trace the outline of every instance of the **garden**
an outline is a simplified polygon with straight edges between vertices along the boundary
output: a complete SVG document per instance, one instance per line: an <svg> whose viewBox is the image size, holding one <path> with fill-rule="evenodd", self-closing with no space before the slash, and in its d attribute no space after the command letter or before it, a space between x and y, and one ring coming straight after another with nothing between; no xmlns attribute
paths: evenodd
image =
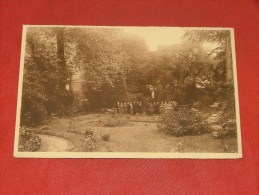
<svg viewBox="0 0 259 195"><path fill-rule="evenodd" d="M177 43L172 41L177 38L171 37L166 44L157 44L155 50L150 40L141 33L155 30L151 28L132 29L120 27L85 28L65 27L28 27L26 37L21 111L18 150L22 152L30 151L100 152L200 152L215 153L226 152L230 153L237 152L237 128L232 56L230 30L208 30L167 28L167 35L178 34ZM163 34L166 29L160 29Z"/></svg>

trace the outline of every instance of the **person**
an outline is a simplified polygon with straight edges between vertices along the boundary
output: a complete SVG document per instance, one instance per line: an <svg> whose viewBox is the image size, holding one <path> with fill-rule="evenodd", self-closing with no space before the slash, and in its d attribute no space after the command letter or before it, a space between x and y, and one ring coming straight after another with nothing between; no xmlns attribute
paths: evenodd
<svg viewBox="0 0 259 195"><path fill-rule="evenodd" d="M142 106L142 102L139 102L139 114L143 115L142 114L142 110L143 112Z"/></svg>
<svg viewBox="0 0 259 195"><path fill-rule="evenodd" d="M175 101L173 101L172 104L172 108L175 108L177 106L177 102Z"/></svg>
<svg viewBox="0 0 259 195"><path fill-rule="evenodd" d="M172 103L173 102L169 101L168 106L171 111L172 108Z"/></svg>
<svg viewBox="0 0 259 195"><path fill-rule="evenodd" d="M127 114L127 103L125 102L123 106L124 110L123 108L124 111L124 114Z"/></svg>
<svg viewBox="0 0 259 195"><path fill-rule="evenodd" d="M147 106L147 102L145 100L142 104L142 114L145 115L146 115Z"/></svg>
<svg viewBox="0 0 259 195"><path fill-rule="evenodd" d="M146 105L146 115L150 115L150 102L147 102Z"/></svg>
<svg viewBox="0 0 259 195"><path fill-rule="evenodd" d="M157 114L160 114L160 102L157 101L156 106L156 110Z"/></svg>
<svg viewBox="0 0 259 195"><path fill-rule="evenodd" d="M139 113L139 102L137 101L135 105L135 111L138 116Z"/></svg>
<svg viewBox="0 0 259 195"><path fill-rule="evenodd" d="M132 116L133 114L133 105L131 101L129 105L130 105L130 112L129 112Z"/></svg>
<svg viewBox="0 0 259 195"><path fill-rule="evenodd" d="M147 115L152 115L152 106L151 102L148 102L147 107Z"/></svg>
<svg viewBox="0 0 259 195"><path fill-rule="evenodd" d="M154 106L152 102L150 104L150 114L153 115L154 113Z"/></svg>
<svg viewBox="0 0 259 195"><path fill-rule="evenodd" d="M124 114L124 108L123 103L120 103L119 110L119 114L122 115Z"/></svg>
<svg viewBox="0 0 259 195"><path fill-rule="evenodd" d="M127 114L130 114L130 102L127 102Z"/></svg>
<svg viewBox="0 0 259 195"><path fill-rule="evenodd" d="M165 110L168 110L170 108L168 106L170 105L166 102L168 101L165 101L165 105L164 106Z"/></svg>
<svg viewBox="0 0 259 195"><path fill-rule="evenodd" d="M116 107L116 113L119 113L120 103L121 102L117 102Z"/></svg>
<svg viewBox="0 0 259 195"><path fill-rule="evenodd" d="M158 114L157 109L157 103L155 101L153 104L154 109L154 113L155 115Z"/></svg>
<svg viewBox="0 0 259 195"><path fill-rule="evenodd" d="M136 113L136 104L137 103L133 102L133 115L137 114Z"/></svg>

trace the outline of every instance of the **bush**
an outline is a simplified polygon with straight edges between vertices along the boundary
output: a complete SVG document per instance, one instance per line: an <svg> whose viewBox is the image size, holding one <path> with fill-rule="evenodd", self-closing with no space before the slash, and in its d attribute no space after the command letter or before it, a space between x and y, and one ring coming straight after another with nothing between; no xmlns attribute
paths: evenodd
<svg viewBox="0 0 259 195"><path fill-rule="evenodd" d="M96 141L93 136L94 132L94 131L89 129L85 131L85 136L83 144L83 149L87 152L93 152L95 149L97 145L96 146Z"/></svg>
<svg viewBox="0 0 259 195"><path fill-rule="evenodd" d="M73 96L67 92L62 93L58 95L52 94L47 94L47 91L42 91L42 94L35 93L37 92L32 93L33 89L26 89L22 96L21 117L21 125L28 126L36 126L44 124L49 118L52 114L65 117L66 116L73 116L75 107L73 103Z"/></svg>
<svg viewBox="0 0 259 195"><path fill-rule="evenodd" d="M104 134L100 134L101 139L104 141L109 141L110 139L110 134L108 133Z"/></svg>
<svg viewBox="0 0 259 195"><path fill-rule="evenodd" d="M176 136L189 135L196 135L200 134L207 133L209 129L209 125L205 122L203 120L199 112L193 110L187 107L183 106L184 107L176 107L176 108L172 110L166 111L163 113L161 113L160 120L158 127L165 131L165 132Z"/></svg>
<svg viewBox="0 0 259 195"><path fill-rule="evenodd" d="M19 139L18 150L21 152L30 152L37 151L39 148L41 144L41 138L36 134L25 129L26 128L21 128L19 131Z"/></svg>
<svg viewBox="0 0 259 195"><path fill-rule="evenodd" d="M220 138L224 137L235 136L237 135L236 118L235 107L235 103L233 99L229 99L228 101L224 102L221 113L219 116L219 122L222 127L223 130L213 132L214 137Z"/></svg>
<svg viewBox="0 0 259 195"><path fill-rule="evenodd" d="M107 127L116 127L127 126L131 125L131 121L128 119L124 117L118 117L112 118L112 117L108 119L103 122L104 126Z"/></svg>
<svg viewBox="0 0 259 195"><path fill-rule="evenodd" d="M92 137L86 137L84 141L83 146L84 151L89 152L93 152L95 150L96 146L96 142L94 138Z"/></svg>
<svg viewBox="0 0 259 195"><path fill-rule="evenodd" d="M21 115L21 124L23 125L30 126L43 124L47 117L47 112L44 106L41 102L35 102L32 104L25 104L25 102L22 106Z"/></svg>

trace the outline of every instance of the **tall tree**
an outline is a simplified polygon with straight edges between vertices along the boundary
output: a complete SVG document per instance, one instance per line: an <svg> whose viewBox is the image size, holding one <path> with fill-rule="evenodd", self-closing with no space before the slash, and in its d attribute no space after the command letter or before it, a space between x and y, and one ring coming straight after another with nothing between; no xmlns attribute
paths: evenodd
<svg viewBox="0 0 259 195"><path fill-rule="evenodd" d="M65 57L65 40L64 29L63 27L59 27L55 29L54 28L55 35L56 33L57 49L57 56L60 73L60 88L64 90L65 90L66 82L68 77L67 73L67 69Z"/></svg>
<svg viewBox="0 0 259 195"><path fill-rule="evenodd" d="M144 55L147 50L145 43L143 40L133 36L125 34L122 29L104 28L87 28L85 29L73 29L74 34L76 34L75 44L76 52L76 60L84 74L84 84L86 93L89 97L90 92L100 97L105 95L108 100L112 93L117 95L112 97L114 97L114 101L127 101L128 99L129 92L131 93L134 80L132 76L134 70L135 72L144 61ZM94 102L97 98L93 99Z"/></svg>
<svg viewBox="0 0 259 195"><path fill-rule="evenodd" d="M66 66L64 54L64 34L57 29L52 28L31 27L27 29L26 40L23 83L22 104L22 124L33 124L31 123L40 124L49 114L58 112L61 114L65 113L61 110L71 103L71 96L65 91L66 75Z"/></svg>
<svg viewBox="0 0 259 195"><path fill-rule="evenodd" d="M218 46L216 50L213 50L216 52L223 51L225 52L226 66L226 80L229 84L233 85L233 74L232 65L233 67L232 60L231 40L230 30L190 30L186 32L183 37L185 37L197 42L203 43L207 42L211 43L215 43L219 45Z"/></svg>

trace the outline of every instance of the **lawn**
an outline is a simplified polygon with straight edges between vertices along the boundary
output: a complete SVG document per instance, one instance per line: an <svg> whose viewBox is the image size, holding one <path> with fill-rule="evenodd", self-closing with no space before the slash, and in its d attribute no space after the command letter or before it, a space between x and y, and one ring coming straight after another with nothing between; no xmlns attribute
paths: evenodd
<svg viewBox="0 0 259 195"><path fill-rule="evenodd" d="M67 139L73 143L75 147L70 151L83 151L84 133L86 129L90 129L94 130L94 137L97 143L96 152L105 152L103 151L112 152L189 152L210 153L233 152L237 152L237 139L235 138L216 139L210 134L205 134L197 136L187 136L177 137L168 135L161 131L157 126L158 116L120 116L116 117L108 114L89 114L87 115L79 116L72 118L53 118L48 125L52 128L49 130L42 130L39 128L33 129L38 133L50 135L53 135ZM105 134L110 134L110 141L103 141L100 136Z"/></svg>

